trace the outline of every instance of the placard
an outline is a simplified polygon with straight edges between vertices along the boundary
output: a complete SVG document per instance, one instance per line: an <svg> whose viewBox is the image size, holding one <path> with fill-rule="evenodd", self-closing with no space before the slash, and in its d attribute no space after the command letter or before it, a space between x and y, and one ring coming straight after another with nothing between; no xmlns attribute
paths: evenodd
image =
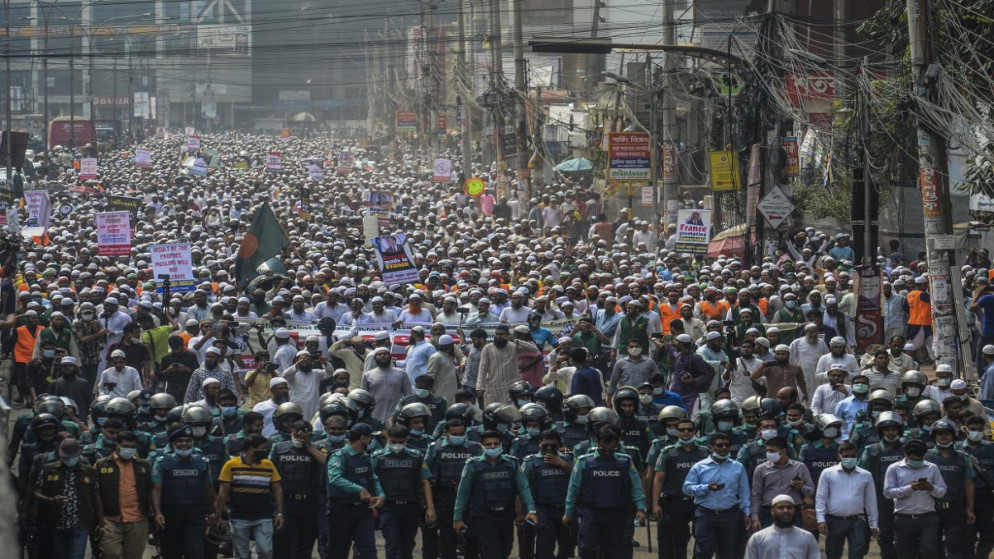
<svg viewBox="0 0 994 559"><path fill-rule="evenodd" d="M354 170L355 162L355 155L347 151L343 151L339 153L336 171L339 174L346 174L350 173Z"/></svg>
<svg viewBox="0 0 994 559"><path fill-rule="evenodd" d="M308 165L308 171L310 180L317 180L319 181L325 179L325 172L324 168L320 162L310 162Z"/></svg>
<svg viewBox="0 0 994 559"><path fill-rule="evenodd" d="M282 170L282 154L279 152L268 152L266 158L266 167L267 171L274 172L278 172Z"/></svg>
<svg viewBox="0 0 994 559"><path fill-rule="evenodd" d="M129 212L131 216L136 218L139 214L139 212L142 202L141 198L115 195L108 195L108 209L115 211L120 210Z"/></svg>
<svg viewBox="0 0 994 559"><path fill-rule="evenodd" d="M194 152L199 151L201 146L200 137L198 136L187 136L187 151Z"/></svg>
<svg viewBox="0 0 994 559"><path fill-rule="evenodd" d="M131 251L131 240L130 213L125 211L97 213L95 219L97 233L98 255L103 256L129 256Z"/></svg>
<svg viewBox="0 0 994 559"><path fill-rule="evenodd" d="M98 163L96 158L80 158L80 169L79 178L82 180L91 180L97 178Z"/></svg>
<svg viewBox="0 0 994 559"><path fill-rule="evenodd" d="M452 170L452 162L448 159L436 159L434 162L434 171L433 182L448 182L451 180Z"/></svg>
<svg viewBox="0 0 994 559"><path fill-rule="evenodd" d="M707 254L710 239L711 211L707 210L687 209L679 209L677 216L677 236L675 251L679 253Z"/></svg>
<svg viewBox="0 0 994 559"><path fill-rule="evenodd" d="M192 267L191 243L172 243L168 244L154 245L149 248L152 266L158 293L162 292L162 281L158 276L163 275L169 275L171 284L170 291L174 293L179 292L190 292L196 289L196 282Z"/></svg>
<svg viewBox="0 0 994 559"><path fill-rule="evenodd" d="M141 168L152 168L152 160L151 151L147 149L141 148L135 148L135 166Z"/></svg>
<svg viewBox="0 0 994 559"><path fill-rule="evenodd" d="M373 239L373 244L379 263L379 267L382 271L382 281L389 285L420 282L418 270L409 246L406 242L406 235L402 233L391 235L381 236Z"/></svg>
<svg viewBox="0 0 994 559"><path fill-rule="evenodd" d="M718 191L725 191L736 190L740 188L738 161L737 154L731 151L714 151L710 153L710 167L712 186L713 190Z"/></svg>

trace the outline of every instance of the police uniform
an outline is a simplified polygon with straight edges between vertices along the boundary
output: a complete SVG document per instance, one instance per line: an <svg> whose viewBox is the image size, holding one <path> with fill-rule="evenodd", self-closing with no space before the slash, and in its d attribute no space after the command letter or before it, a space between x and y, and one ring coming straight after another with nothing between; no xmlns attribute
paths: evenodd
<svg viewBox="0 0 994 559"><path fill-rule="evenodd" d="M383 534L387 559L411 559L419 525L424 517L422 502L422 480L428 480L431 476L430 470L423 464L423 456L419 451L405 447L401 453L395 453L387 449L381 449L372 454L373 469L380 481L385 499L384 505L379 511L380 527Z"/></svg>
<svg viewBox="0 0 994 559"><path fill-rule="evenodd" d="M202 455L207 460L211 468L212 480L217 490L219 483L218 478L222 469L224 464L228 461L229 457L225 447L225 440L207 434L203 440L194 444L194 452Z"/></svg>
<svg viewBox="0 0 994 559"><path fill-rule="evenodd" d="M430 435L422 433L418 435L410 434L408 435L407 446L412 449L418 451L423 457L434 440ZM382 448L375 438L373 442L370 445L369 451L371 452Z"/></svg>
<svg viewBox="0 0 994 559"><path fill-rule="evenodd" d="M878 443L882 440L879 432L875 427L873 421L865 417L860 418L860 414L857 414L857 422L851 431L849 442L855 445L860 453L869 445Z"/></svg>
<svg viewBox="0 0 994 559"><path fill-rule="evenodd" d="M373 497L383 497L383 492L378 478L373 470L371 456L365 451L357 451L348 445L331 455L328 461L328 499L327 518L329 526L329 539L324 559L347 559L351 542L355 547L355 558L360 559L375 559L376 555L373 515L368 503L361 501L359 494L363 488Z"/></svg>
<svg viewBox="0 0 994 559"><path fill-rule="evenodd" d="M802 448L799 457L799 461L803 463L808 469L815 487L817 488L821 473L826 469L840 463L838 455L839 447L837 440L833 440L831 444L825 445L821 439L809 443Z"/></svg>
<svg viewBox="0 0 994 559"><path fill-rule="evenodd" d="M569 423L563 422L561 430L559 430L563 448L571 449L582 442L588 440L589 436L586 429L586 426L573 423Z"/></svg>
<svg viewBox="0 0 994 559"><path fill-rule="evenodd" d="M437 520L436 525L437 537L427 536L423 531L423 558L433 559L440 554L442 559L456 559L456 553L458 536L452 528L456 494L464 467L468 459L482 455L483 449L479 443L467 440L463 445L452 445L446 436L431 445L425 458L425 465L431 473L433 496ZM475 545L469 545L473 553L467 552L468 557L475 557Z"/></svg>
<svg viewBox="0 0 994 559"><path fill-rule="evenodd" d="M645 462L653 437L652 431L647 422L633 416L628 418L620 417L617 424L620 431L620 442L626 446L634 448L638 450L640 458Z"/></svg>
<svg viewBox="0 0 994 559"><path fill-rule="evenodd" d="M968 442L963 442L960 450L973 457L975 470L978 476L974 479L975 491L974 510L976 521L973 525L967 527L967 554L969 557L976 546L976 557L987 557L994 546L994 495L992 491L994 487L994 444L987 441L981 440L976 448L971 447Z"/></svg>
<svg viewBox="0 0 994 559"><path fill-rule="evenodd" d="M635 418L646 423L649 427L652 439L665 434L665 428L662 421L658 420L658 414L664 407L657 404L651 403L647 406L640 403L636 412Z"/></svg>
<svg viewBox="0 0 994 559"><path fill-rule="evenodd" d="M540 438L538 433L521 435L515 438L511 448L510 454L521 464L528 457L539 452L540 448ZM522 524L517 527L517 536L519 559L533 559L535 555L536 532L535 528L527 524Z"/></svg>
<svg viewBox="0 0 994 559"><path fill-rule="evenodd" d="M515 516L515 495L521 499L527 512L536 512L527 478L519 471L517 461L512 457L501 455L493 465L483 456L471 458L465 463L457 491L452 521L464 521L469 527L469 534L478 547L480 559L507 559L512 549L513 541L513 523Z"/></svg>
<svg viewBox="0 0 994 559"><path fill-rule="evenodd" d="M570 471L554 464L547 463L542 453L535 453L526 457L522 463L521 470L528 480L536 508L538 522L535 528L536 537L535 556L539 559L565 559L572 556L572 551L575 545L571 529L560 522L564 514L570 476ZM559 457L568 463L572 463L573 459L572 455L560 452ZM555 554L557 542L559 553Z"/></svg>
<svg viewBox="0 0 994 559"><path fill-rule="evenodd" d="M925 460L937 466L943 479L947 486L947 491L944 496L935 500L935 509L939 519L939 541L944 541L946 559L961 559L965 557L965 538L967 525L966 520L966 479L974 480L976 476L970 460L965 454L954 449L948 457L942 455L938 447L926 453Z"/></svg>
<svg viewBox="0 0 994 559"><path fill-rule="evenodd" d="M658 498L662 514L657 523L657 539L660 559L686 558L686 549L691 536L690 527L694 517L695 509L693 498L685 494L682 490L683 483L693 465L709 456L709 449L694 443L689 449L681 444L674 444L661 451L654 466L655 472L664 472L663 488L652 498Z"/></svg>
<svg viewBox="0 0 994 559"><path fill-rule="evenodd" d="M220 437L235 434L243 430L243 420L244 410L238 409L232 421L229 422L223 415L212 419L211 425L209 432L213 435Z"/></svg>
<svg viewBox="0 0 994 559"><path fill-rule="evenodd" d="M602 457L598 451L592 451L577 460L571 475L566 502L565 516L579 519L578 542L581 559L623 559L631 555L631 539L634 511L646 509L641 481L633 460L629 455L617 453L610 457Z"/></svg>
<svg viewBox="0 0 994 559"><path fill-rule="evenodd" d="M656 438L652 442L646 457L646 463L649 468L653 468L658 460L660 454L664 449L673 445L678 444L679 440L677 436L664 435Z"/></svg>
<svg viewBox="0 0 994 559"><path fill-rule="evenodd" d="M209 462L202 455L193 455L185 459L178 457L175 453L169 452L158 457L152 468L152 481L154 485L161 486L160 510L165 518L165 527L159 532L159 540L163 559L199 559L204 558L206 519L209 504L205 500L206 485L212 483L213 478Z"/></svg>
<svg viewBox="0 0 994 559"><path fill-rule="evenodd" d="M867 446L862 453L857 466L871 472L877 493L877 503L879 516L878 521L880 534L877 540L880 548L881 559L897 559L898 555L894 542L894 501L883 496L883 492L886 470L893 464L904 458L904 445L902 440L892 445L884 441Z"/></svg>
<svg viewBox="0 0 994 559"><path fill-rule="evenodd" d="M405 406L412 403L420 403L425 405L430 412L430 416L425 418L424 433L431 433L439 423L444 423L444 414L448 407L445 399L435 394L429 394L426 398L422 398L413 393L400 398L392 414L393 419L397 418L400 410Z"/></svg>
<svg viewBox="0 0 994 559"><path fill-rule="evenodd" d="M280 473L285 514L283 528L274 534L273 543L274 556L290 559L310 559L314 545L318 535L318 511L324 503L321 497L325 465L315 458L307 448L294 446L293 441L285 441L273 445L269 458Z"/></svg>

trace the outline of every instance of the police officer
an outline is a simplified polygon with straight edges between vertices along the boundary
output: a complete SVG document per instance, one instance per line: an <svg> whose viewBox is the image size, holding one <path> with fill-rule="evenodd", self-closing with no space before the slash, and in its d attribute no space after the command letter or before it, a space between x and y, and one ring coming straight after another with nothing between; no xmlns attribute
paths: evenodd
<svg viewBox="0 0 994 559"><path fill-rule="evenodd" d="M212 418L211 412L207 408L196 405L186 406L181 416L183 423L191 427L195 449L211 464L211 471L216 489L221 469L229 457L225 448L224 439L210 435L208 431Z"/></svg>
<svg viewBox="0 0 994 559"><path fill-rule="evenodd" d="M406 444L411 448L417 450L423 454L427 451L428 447L433 441L432 437L427 434L432 415L431 411L427 405L419 402L413 402L403 406L399 411L395 418L395 423L407 427L408 431L408 440Z"/></svg>
<svg viewBox="0 0 994 559"><path fill-rule="evenodd" d="M262 434L264 426L264 417L261 413L253 411L247 411L242 417L242 431L225 437L224 442L226 451L229 456L237 456L241 453L245 438L252 434Z"/></svg>
<svg viewBox="0 0 994 559"><path fill-rule="evenodd" d="M561 423L564 419L562 409L564 397L562 391L553 384L549 384L541 387L536 390L533 396L533 401L540 405L548 411L551 423Z"/></svg>
<svg viewBox="0 0 994 559"><path fill-rule="evenodd" d="M516 406L512 405L495 402L486 406L483 411L482 417L483 423L483 430L488 431L493 430L497 432L501 439L503 453L509 453L515 437L513 430L515 424L520 418L520 414Z"/></svg>
<svg viewBox="0 0 994 559"><path fill-rule="evenodd" d="M27 486L28 474L37 457L56 450L57 438L60 423L56 416L50 413L38 413L31 418L29 430L32 434L33 442L25 442L21 444L21 450L18 468L19 476L18 481L22 491L22 500L24 491L33 492L34 488Z"/></svg>
<svg viewBox="0 0 994 559"><path fill-rule="evenodd" d="M588 438L586 426L586 416L589 411L595 407L594 401L588 396L580 394L569 397L564 403L563 415L564 419L561 431L562 444L568 451Z"/></svg>
<svg viewBox="0 0 994 559"><path fill-rule="evenodd" d="M283 528L275 533L273 541L274 556L292 559L310 559L313 548L318 535L318 512L323 504L323 480L327 456L312 444L312 425L301 420L289 426L291 440L273 443L270 458L282 478L283 500L286 513Z"/></svg>
<svg viewBox="0 0 994 559"><path fill-rule="evenodd" d="M200 559L204 557L205 535L209 517L214 517L215 491L209 463L203 456L194 454L194 440L191 426L176 423L172 425L168 437L169 450L157 458L152 469L152 507L154 520L159 532L158 538L161 547L162 559Z"/></svg>
<svg viewBox="0 0 994 559"><path fill-rule="evenodd" d="M617 389L612 398L612 403L619 416L618 424L622 443L626 446L636 448L644 464L653 437L651 429L646 421L639 419L636 415L640 403L638 390L630 386L624 386Z"/></svg>
<svg viewBox="0 0 994 559"><path fill-rule="evenodd" d="M934 448L935 442L931 432L932 425L941 418L942 412L941 405L936 401L929 399L923 399L914 406L912 414L916 420L917 426L909 430L909 438L920 440L925 443L928 449Z"/></svg>
<svg viewBox="0 0 994 559"><path fill-rule="evenodd" d="M665 407L659 412L658 421L663 430L661 435L654 439L647 454L645 476L647 489L655 476L655 472L654 468L659 456L663 449L679 443L679 437L677 431L677 423L687 417L686 411L677 406L671 405Z"/></svg>
<svg viewBox="0 0 994 559"><path fill-rule="evenodd" d="M468 459L483 454L483 448L481 444L468 439L466 424L460 419L450 419L446 421L443 435L430 446L425 459L425 466L431 473L432 489L437 519L436 525L437 537L424 536L424 546L423 557L430 559L437 557L440 550L442 559L455 559L458 535L453 529L453 517L457 490L463 469ZM475 557L475 545L467 550L466 557Z"/></svg>
<svg viewBox="0 0 994 559"><path fill-rule="evenodd" d="M484 454L467 460L459 482L453 516L453 529L457 534L468 528L470 537L476 541L481 559L507 559L512 549L513 541L513 524L515 520L515 495L519 498L526 512L525 520L537 525L537 515L527 478L518 469L517 461L504 454L501 435L495 431L486 431L480 435Z"/></svg>
<svg viewBox="0 0 994 559"><path fill-rule="evenodd" d="M994 445L983 439L989 427L986 417L972 416L966 420L967 436L959 449L973 458L977 476L974 480L975 489L974 510L976 520L972 525L967 527L966 552L967 557L987 558L994 548L994 496L991 492L994 487L994 478L991 474L994 470Z"/></svg>
<svg viewBox="0 0 994 559"><path fill-rule="evenodd" d="M527 457L540 451L540 435L550 424L548 413L539 403L527 403L518 410L521 417L520 422L525 434L517 436L512 444L510 455L520 463ZM530 559L534 557L536 533L533 525L520 524L517 529L518 547L520 559Z"/></svg>
<svg viewBox="0 0 994 559"><path fill-rule="evenodd" d="M347 394L347 398L355 403L357 409L356 420L369 425L373 428L374 432L380 432L385 430L386 428L382 421L373 417L376 402L374 396L366 390L358 388L352 390Z"/></svg>
<svg viewBox="0 0 994 559"><path fill-rule="evenodd" d="M664 406L657 404L653 402L653 393L654 387L651 382L643 382L638 386L639 398L639 405L635 415L637 419L646 422L650 429L652 439L656 438L665 433L659 415Z"/></svg>
<svg viewBox="0 0 994 559"><path fill-rule="evenodd" d="M155 449L153 439L148 433L140 431L136 431L136 414L137 408L134 403L125 398L116 397L108 401L105 408L105 412L108 420L113 419L118 419L121 423L121 429L134 432L138 438L137 451L140 458L147 458L150 452Z"/></svg>
<svg viewBox="0 0 994 559"><path fill-rule="evenodd" d="M361 423L351 427L348 433L348 445L331 455L328 462L328 498L327 519L329 526L328 542L324 559L348 559L350 544L354 544L357 559L376 559L374 532L373 510L380 508L385 500L379 479L373 469L371 457L367 450L373 439L373 429L368 425Z"/></svg>
<svg viewBox="0 0 994 559"><path fill-rule="evenodd" d="M240 432L243 426L243 416L245 412L238 407L238 399L234 392L229 389L222 389L218 393L216 398L220 411L218 416L214 418L211 430L212 434L218 436L223 437Z"/></svg>
<svg viewBox="0 0 994 559"><path fill-rule="evenodd" d="M156 448L163 448L168 446L168 436L169 420L168 415L171 409L177 406L176 399L171 395L167 393L153 394L149 399L149 404L150 420L146 426L145 431L152 435L155 442Z"/></svg>
<svg viewBox="0 0 994 559"><path fill-rule="evenodd" d="M423 455L418 451L407 446L409 435L407 427L395 425L387 432L387 447L372 453L373 469L381 484L385 500L379 511L380 526L384 536L387 559L411 559L419 524L423 520L426 527L433 530L437 518L430 483L431 472L423 463ZM424 503L424 513L422 507L422 499Z"/></svg>
<svg viewBox="0 0 994 559"><path fill-rule="evenodd" d="M694 464L707 458L709 453L707 448L698 444L695 435L695 424L690 418L684 418L677 421L675 427L677 433L678 443L665 448L660 452L654 467L654 475L649 491L653 504L653 513L658 520L657 527L658 553L660 559L686 558L686 549L690 539L690 525L693 520L695 507L692 499L681 490L687 475Z"/></svg>
<svg viewBox="0 0 994 559"><path fill-rule="evenodd" d="M415 378L415 384L414 393L401 397L392 413L392 418L396 421L402 410L406 405L413 403L423 404L429 412L422 430L426 433L431 433L439 422L443 421L448 404L444 398L433 393L434 378L425 374ZM412 427L407 425L410 430Z"/></svg>
<svg viewBox="0 0 994 559"><path fill-rule="evenodd" d="M698 432L706 438L715 433L723 433L729 438L730 444L729 452L731 456L737 456L741 448L746 445L748 441L752 439L745 431L738 428L740 420L740 408L732 399L722 399L716 401L712 406L711 411L714 427L713 431L702 430L699 421ZM756 411L754 408L751 413L752 421L756 421Z"/></svg>
<svg viewBox="0 0 994 559"><path fill-rule="evenodd" d="M877 389L870 393L866 410L857 413L856 420L851 431L849 442L853 443L860 451L868 445L879 442L879 437L874 422L884 411L893 411L895 400L893 394L884 389Z"/></svg>
<svg viewBox="0 0 994 559"><path fill-rule="evenodd" d="M570 476L573 468L572 456L563 451L560 434L556 431L548 428L539 435L539 452L526 456L520 468L528 480L535 503L538 520L535 530L536 534L535 556L539 559L565 559L572 556L572 551L575 546L570 526L560 523L564 514ZM558 554L554 553L558 542Z"/></svg>
<svg viewBox="0 0 994 559"><path fill-rule="evenodd" d="M833 414L823 413L816 418L817 432L821 434L818 439L803 446L798 460L807 467L816 488L822 471L839 463L838 439L841 434L842 420Z"/></svg>
<svg viewBox="0 0 994 559"><path fill-rule="evenodd" d="M509 395L512 405L519 409L528 403L532 402L537 391L537 387L526 381L520 380L513 383L509 388Z"/></svg>
<svg viewBox="0 0 994 559"><path fill-rule="evenodd" d="M292 436L289 429L299 421L303 420L304 412L302 407L298 404L294 402L286 402L279 405L274 412L273 417L273 425L277 432L269 437L270 442L274 444L280 442L291 440Z"/></svg>
<svg viewBox="0 0 994 559"><path fill-rule="evenodd" d="M645 503L640 476L630 456L618 452L621 438L619 430L616 426L604 425L596 432L597 448L584 456L578 458L571 475L564 514L562 522L569 525L575 517L579 519L578 541L581 559L611 558L622 559L630 556L631 531L633 512L640 525L645 523Z"/></svg>
<svg viewBox="0 0 994 559"><path fill-rule="evenodd" d="M920 401L930 399L924 396L925 389L928 385L928 377L920 371L916 370L909 370L902 375L901 384L901 388L902 395L897 398L897 402L909 403L912 408L920 402Z"/></svg>
<svg viewBox="0 0 994 559"><path fill-rule="evenodd" d="M877 494L880 534L878 540L881 559L897 559L897 552L894 542L894 501L883 497L883 491L886 472L890 466L904 458L904 442L901 437L904 432L904 422L896 412L883 412L876 421L876 428L881 438L880 442L869 445L863 450L858 465L872 474Z"/></svg>
<svg viewBox="0 0 994 559"><path fill-rule="evenodd" d="M956 424L948 419L941 419L932 424L931 432L936 446L925 454L925 460L937 466L947 487L946 495L936 499L935 508L939 518L939 538L944 544L947 559L961 559L966 557L965 535L967 524L973 524L975 520L974 509L975 486L973 481L976 476L971 460L962 452L955 448L957 428Z"/></svg>
<svg viewBox="0 0 994 559"><path fill-rule="evenodd" d="M477 419L480 411L474 404L461 402L452 405L447 409L444 417L444 421L438 424L432 434L433 439L437 439L445 434L449 421L453 419L458 419L464 424L467 429L466 437L475 442L479 443L479 435L482 430L482 425Z"/></svg>

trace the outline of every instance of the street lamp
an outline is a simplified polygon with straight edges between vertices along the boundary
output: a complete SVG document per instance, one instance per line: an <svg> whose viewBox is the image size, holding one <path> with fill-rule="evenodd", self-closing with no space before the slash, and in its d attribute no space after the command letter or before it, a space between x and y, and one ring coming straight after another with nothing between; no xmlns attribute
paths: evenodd
<svg viewBox="0 0 994 559"><path fill-rule="evenodd" d="M657 248L659 236L659 217L656 213L659 207L659 195L657 181L657 173L656 169L658 160L657 135L658 126L657 105L658 99L661 89L654 90L632 81L625 77L610 71L603 71L602 74L618 83L634 87L649 94L650 98L650 123L648 132L650 136L650 186L652 190L653 209L652 230L654 244L653 248L654 254L658 254Z"/></svg>

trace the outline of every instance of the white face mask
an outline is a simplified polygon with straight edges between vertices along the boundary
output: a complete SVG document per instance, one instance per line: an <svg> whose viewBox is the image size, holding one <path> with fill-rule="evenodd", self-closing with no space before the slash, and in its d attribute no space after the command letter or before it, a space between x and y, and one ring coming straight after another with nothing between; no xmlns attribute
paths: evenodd
<svg viewBox="0 0 994 559"><path fill-rule="evenodd" d="M649 405L652 401L652 395L650 394L644 394L639 397L641 405Z"/></svg>
<svg viewBox="0 0 994 559"><path fill-rule="evenodd" d="M772 462L776 462L780 459L780 455L779 452L768 452L767 451L766 456L767 461Z"/></svg>
<svg viewBox="0 0 994 559"><path fill-rule="evenodd" d="M769 440L776 437L778 433L776 429L767 429L761 431L761 437L764 441Z"/></svg>
<svg viewBox="0 0 994 559"><path fill-rule="evenodd" d="M909 387L903 391L908 396L914 398L919 396L921 392L921 389L917 387Z"/></svg>
<svg viewBox="0 0 994 559"><path fill-rule="evenodd" d="M985 434L981 431L969 431L967 434L967 438L972 442L977 442L983 440Z"/></svg>
<svg viewBox="0 0 994 559"><path fill-rule="evenodd" d="M630 348L628 351L629 356L636 357L640 356L642 351L643 350L639 347L634 347L636 348Z"/></svg>

